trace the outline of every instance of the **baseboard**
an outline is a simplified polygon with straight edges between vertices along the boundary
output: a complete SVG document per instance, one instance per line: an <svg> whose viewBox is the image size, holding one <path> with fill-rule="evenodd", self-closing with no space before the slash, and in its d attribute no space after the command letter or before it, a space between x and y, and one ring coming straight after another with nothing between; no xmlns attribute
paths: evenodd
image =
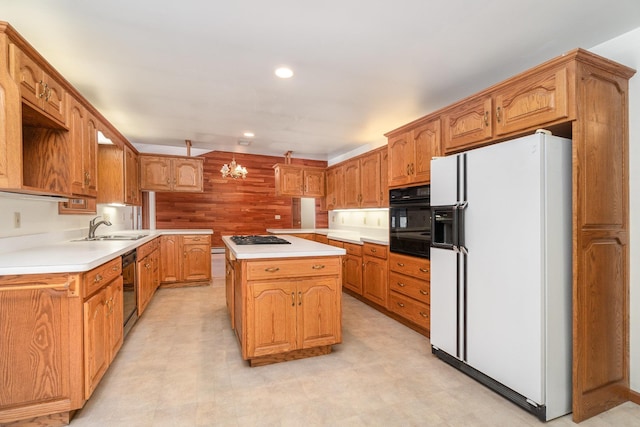
<svg viewBox="0 0 640 427"><path fill-rule="evenodd" d="M629 400L634 403L640 405L640 392L637 392L633 390L629 390Z"/></svg>

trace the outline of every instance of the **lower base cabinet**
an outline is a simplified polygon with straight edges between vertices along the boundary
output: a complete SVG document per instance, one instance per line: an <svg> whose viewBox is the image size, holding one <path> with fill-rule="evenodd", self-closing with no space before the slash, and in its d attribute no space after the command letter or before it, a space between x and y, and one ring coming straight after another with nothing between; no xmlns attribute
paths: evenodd
<svg viewBox="0 0 640 427"><path fill-rule="evenodd" d="M395 253L391 253L389 257L389 302L388 309L403 318L428 332L430 328L430 263L428 259L409 256Z"/></svg>
<svg viewBox="0 0 640 427"><path fill-rule="evenodd" d="M362 296L370 301L375 303L385 308L387 307L388 290L387 279L387 273L388 269L387 262L387 256L388 250L387 246L373 244L365 242L363 246L363 281L363 287Z"/></svg>
<svg viewBox="0 0 640 427"><path fill-rule="evenodd" d="M169 287L192 286L201 282L209 282L211 279L211 236L203 234L195 234L193 235L164 235L160 237L161 276L160 280L163 287Z"/></svg>
<svg viewBox="0 0 640 427"><path fill-rule="evenodd" d="M159 286L160 282L159 259L160 261L159 250L159 239L157 238L137 248L137 265L136 272L138 280L137 297L137 315L141 316L151 299L153 295Z"/></svg>

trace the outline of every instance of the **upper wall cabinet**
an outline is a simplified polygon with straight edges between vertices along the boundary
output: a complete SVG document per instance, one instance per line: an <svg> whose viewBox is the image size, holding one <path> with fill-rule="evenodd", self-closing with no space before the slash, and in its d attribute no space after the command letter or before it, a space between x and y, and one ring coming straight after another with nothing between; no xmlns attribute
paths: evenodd
<svg viewBox="0 0 640 427"><path fill-rule="evenodd" d="M534 131L537 127L552 125L560 120L565 120L569 117L568 67L561 67L542 71L513 81L509 84L475 98L470 98L443 112L442 116L444 129L443 138L444 151L448 154L488 143L493 139L528 130Z"/></svg>
<svg viewBox="0 0 640 427"><path fill-rule="evenodd" d="M325 169L316 167L288 164L274 164L276 193L279 196L304 197L323 197L325 194Z"/></svg>
<svg viewBox="0 0 640 427"><path fill-rule="evenodd" d="M88 112L79 102L72 98L70 98L68 103L67 124L69 131L71 166L71 192L76 195L96 197L98 184L97 171L97 125L95 117Z"/></svg>
<svg viewBox="0 0 640 427"><path fill-rule="evenodd" d="M138 176L139 166L138 155L131 150L127 145L122 146L116 145L108 145L100 144L98 151L99 166L98 171L99 190L98 195L98 203L113 203L129 205L140 205L141 201Z"/></svg>
<svg viewBox="0 0 640 427"><path fill-rule="evenodd" d="M330 167L326 171L326 194L325 205L327 210L333 210L343 206L344 204L344 170L343 165L338 165Z"/></svg>
<svg viewBox="0 0 640 427"><path fill-rule="evenodd" d="M20 87L20 91L24 102L30 104L30 106L42 111L60 124L64 124L66 111L65 104L66 93L60 84L53 78L48 75L37 63L16 46L12 44L12 55L15 62L15 75Z"/></svg>
<svg viewBox="0 0 640 427"><path fill-rule="evenodd" d="M441 137L440 130L440 120L436 118L418 123L413 128L399 134L390 136L388 142L388 185L392 187L396 186L415 185L430 182L430 162L432 157L440 154Z"/></svg>
<svg viewBox="0 0 640 427"><path fill-rule="evenodd" d="M204 158L172 156L150 155L144 154L140 156L140 186L142 191L181 192L203 192L203 168Z"/></svg>

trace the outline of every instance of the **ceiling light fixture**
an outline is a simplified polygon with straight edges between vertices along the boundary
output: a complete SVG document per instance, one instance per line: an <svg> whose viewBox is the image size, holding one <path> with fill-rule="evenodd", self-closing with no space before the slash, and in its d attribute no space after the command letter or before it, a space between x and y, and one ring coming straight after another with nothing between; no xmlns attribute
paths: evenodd
<svg viewBox="0 0 640 427"><path fill-rule="evenodd" d="M283 79L287 79L292 77L294 73L293 72L290 68L286 67L280 67L275 70L275 75Z"/></svg>
<svg viewBox="0 0 640 427"><path fill-rule="evenodd" d="M248 172L246 168L236 163L235 157L234 155L230 164L224 164L220 171L223 179L229 177L235 179L241 178L245 179Z"/></svg>
<svg viewBox="0 0 640 427"><path fill-rule="evenodd" d="M248 137L250 138L255 136L256 135L252 132L248 131L243 133L243 136Z"/></svg>

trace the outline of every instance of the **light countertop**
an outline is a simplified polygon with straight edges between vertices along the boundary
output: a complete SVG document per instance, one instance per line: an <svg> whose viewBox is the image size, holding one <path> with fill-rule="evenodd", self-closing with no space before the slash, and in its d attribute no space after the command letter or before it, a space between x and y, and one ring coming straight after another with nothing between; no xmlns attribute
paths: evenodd
<svg viewBox="0 0 640 427"><path fill-rule="evenodd" d="M0 275L85 272L90 270L146 243L161 235L178 234L212 234L214 230L206 229L173 229L169 230L129 230L103 234L144 234L148 236L135 240L91 241L79 241L67 240L52 244L46 244L9 252L0 253Z"/></svg>
<svg viewBox="0 0 640 427"><path fill-rule="evenodd" d="M278 258L312 257L319 256L337 256L346 254L345 249L332 246L289 235L279 235L279 237L290 242L292 244L270 244L248 245L237 245L232 241L230 236L223 236L222 239L225 244L237 259L255 259Z"/></svg>
<svg viewBox="0 0 640 427"><path fill-rule="evenodd" d="M315 229L311 228L309 229L267 229L267 232L280 235L281 234L299 234L312 233L325 235L330 239L359 244L366 242L383 245L388 245L388 231L384 230L366 231L356 231L337 229L327 229L329 228Z"/></svg>

